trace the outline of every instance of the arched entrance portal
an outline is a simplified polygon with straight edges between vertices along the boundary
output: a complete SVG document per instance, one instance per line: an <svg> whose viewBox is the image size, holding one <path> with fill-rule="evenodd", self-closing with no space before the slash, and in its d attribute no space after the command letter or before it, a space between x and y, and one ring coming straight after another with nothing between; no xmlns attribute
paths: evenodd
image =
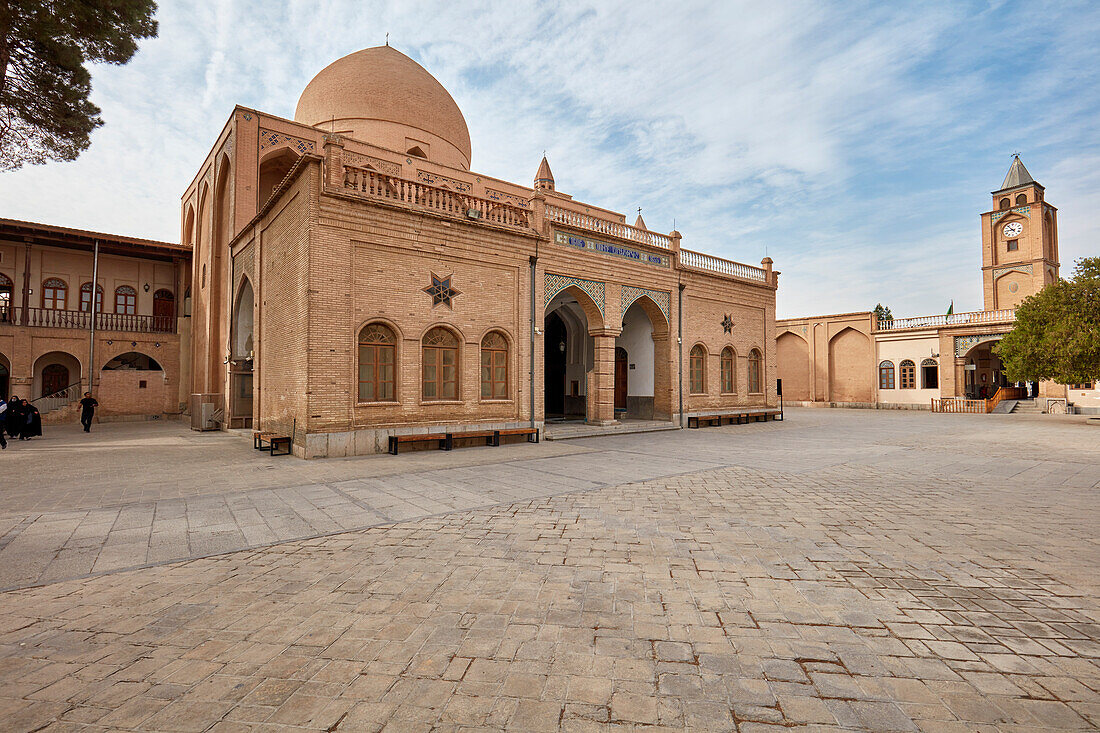
<svg viewBox="0 0 1100 733"><path fill-rule="evenodd" d="M254 304L254 292L249 280L246 276L240 282L237 299L232 315L231 333L230 388L231 392L229 426L247 428L252 427L254 398L253 366L254 362L253 342Z"/></svg>
<svg viewBox="0 0 1100 733"><path fill-rule="evenodd" d="M964 357L964 396L969 399L984 399L993 396L1000 387L1009 386L1004 374L1004 369L1000 358L993 352L993 348L999 339L981 342L970 349Z"/></svg>
<svg viewBox="0 0 1100 733"><path fill-rule="evenodd" d="M588 416L587 401L589 387L588 380L594 364L592 338L588 333L588 321L584 311L574 297L562 293L549 304L544 323L544 408L547 421L582 420Z"/></svg>
<svg viewBox="0 0 1100 733"><path fill-rule="evenodd" d="M615 341L615 414L618 419L671 419L671 371L669 363L669 328L664 314L656 303L646 295L634 301L627 309L622 320L622 329Z"/></svg>

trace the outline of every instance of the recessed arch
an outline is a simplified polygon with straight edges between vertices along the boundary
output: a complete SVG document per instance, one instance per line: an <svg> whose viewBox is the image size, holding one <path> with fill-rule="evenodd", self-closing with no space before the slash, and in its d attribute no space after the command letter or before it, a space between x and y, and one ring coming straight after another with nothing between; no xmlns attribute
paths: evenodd
<svg viewBox="0 0 1100 733"><path fill-rule="evenodd" d="M999 210L1008 210L1011 206L1011 201L1009 197L1002 197L999 202Z"/></svg>
<svg viewBox="0 0 1100 733"><path fill-rule="evenodd" d="M257 212L267 203L274 191L289 173L300 157L294 150L288 147L283 147L268 152L260 159L258 174Z"/></svg>
<svg viewBox="0 0 1100 733"><path fill-rule="evenodd" d="M138 351L130 351L114 356L100 368L104 371L125 370L140 371L165 371L160 363L153 357Z"/></svg>
<svg viewBox="0 0 1100 733"><path fill-rule="evenodd" d="M842 329L832 336L829 342L829 401L845 403L873 403L873 368L874 362L872 342L866 334L849 326Z"/></svg>
<svg viewBox="0 0 1100 733"><path fill-rule="evenodd" d="M776 347L778 376L782 381L784 398L793 401L811 401L809 349L807 341L799 334L787 330L777 338Z"/></svg>
<svg viewBox="0 0 1100 733"><path fill-rule="evenodd" d="M552 311L551 307L555 301L560 301L562 293L573 297L585 315L589 332L601 330L605 327L605 320L600 305L584 290L576 284L570 284L554 295L554 299L548 303L543 315Z"/></svg>
<svg viewBox="0 0 1100 733"><path fill-rule="evenodd" d="M195 234L195 210L192 204L188 203L185 213L183 223L182 241L185 246L193 247Z"/></svg>
<svg viewBox="0 0 1100 733"><path fill-rule="evenodd" d="M656 302L648 295L641 295L633 301L626 311L636 306L642 309L648 317L652 325L654 341L668 337L670 329L670 325L664 312ZM622 314L625 318L626 313Z"/></svg>
<svg viewBox="0 0 1100 733"><path fill-rule="evenodd" d="M232 359L237 360L251 359L253 354L255 296L251 282L247 275L242 275L236 290L236 301L233 308L231 329Z"/></svg>
<svg viewBox="0 0 1100 733"><path fill-rule="evenodd" d="M707 364L708 350L704 343L699 342L693 345L689 352L689 394L707 394Z"/></svg>
<svg viewBox="0 0 1100 733"><path fill-rule="evenodd" d="M398 332L385 321L380 319L373 319L362 325L357 333L358 358L357 363L357 401L361 403L386 402L398 402L397 390L399 381L397 377L400 339Z"/></svg>
<svg viewBox="0 0 1100 733"><path fill-rule="evenodd" d="M1027 195L1024 192L1016 196L1015 201L1016 205L1023 205L1028 203Z"/></svg>
<svg viewBox="0 0 1100 733"><path fill-rule="evenodd" d="M33 380L32 389L32 394L25 398L29 400L48 396L82 381L82 363L80 359L72 354L64 351L55 350L44 353L35 359L32 369Z"/></svg>
<svg viewBox="0 0 1100 733"><path fill-rule="evenodd" d="M461 392L460 375L462 359L462 348L463 338L461 332L449 324L439 324L428 329L421 338L421 397L426 402L459 400Z"/></svg>

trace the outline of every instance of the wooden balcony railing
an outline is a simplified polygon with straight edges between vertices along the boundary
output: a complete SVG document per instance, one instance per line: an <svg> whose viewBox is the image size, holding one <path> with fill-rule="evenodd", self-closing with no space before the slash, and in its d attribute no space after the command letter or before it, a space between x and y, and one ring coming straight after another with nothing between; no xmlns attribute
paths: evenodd
<svg viewBox="0 0 1100 733"><path fill-rule="evenodd" d="M767 282L767 273L764 269L690 250L680 249L680 264L689 267L711 271L746 279L761 282Z"/></svg>
<svg viewBox="0 0 1100 733"><path fill-rule="evenodd" d="M530 227L527 211L512 205L457 192L444 188L379 173L370 169L344 166L344 188L360 195L382 198L432 210L459 218L478 220L506 226L524 228Z"/></svg>
<svg viewBox="0 0 1100 733"><path fill-rule="evenodd" d="M57 328L89 330L91 323L91 313L82 311L74 311L38 308L23 308L11 306L0 307L0 325L6 324L31 327ZM109 313L96 313L96 331L159 333L174 333L176 329L176 318L172 316L161 316Z"/></svg>
<svg viewBox="0 0 1100 733"><path fill-rule="evenodd" d="M1015 320L1015 309L1004 309L993 311L963 312L948 315L928 316L901 319L881 320L876 324L876 331L888 331L961 325L970 325L1011 322Z"/></svg>
<svg viewBox="0 0 1100 733"><path fill-rule="evenodd" d="M1026 397L1026 389L1014 387L1000 387L993 397L985 399L970 399L951 397L931 400L931 408L933 412L948 413L965 413L984 414L992 412L999 403L1005 400L1018 400Z"/></svg>
<svg viewBox="0 0 1100 733"><path fill-rule="evenodd" d="M631 226L620 222L616 222L548 204L546 208L546 216L549 221L571 227L608 235L636 242L667 250L672 250L672 238L666 235Z"/></svg>

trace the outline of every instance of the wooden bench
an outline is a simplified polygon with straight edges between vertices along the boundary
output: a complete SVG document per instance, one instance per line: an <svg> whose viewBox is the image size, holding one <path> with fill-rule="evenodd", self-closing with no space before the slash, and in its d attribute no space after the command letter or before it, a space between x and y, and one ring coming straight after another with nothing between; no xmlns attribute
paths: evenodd
<svg viewBox="0 0 1100 733"><path fill-rule="evenodd" d="M728 424L746 424L751 421L766 421L770 419L774 420L781 414L779 409L768 409L766 410L748 410L740 412L735 412L689 415L688 420L688 428L695 429L704 426L708 426Z"/></svg>
<svg viewBox="0 0 1100 733"><path fill-rule="evenodd" d="M269 451L271 456L284 455L289 455L291 452L291 438L290 436L268 431L254 431L253 435L254 439L254 448L258 450L264 450Z"/></svg>
<svg viewBox="0 0 1100 733"><path fill-rule="evenodd" d="M389 436L388 443L388 452L392 455L399 455L399 444L426 441L438 441L438 449L448 451L453 449L455 439L478 438L485 438L485 445L495 447L500 446L500 436L517 435L526 435L529 442L539 443L539 430L535 428L517 428L501 430L479 430L473 431L399 435Z"/></svg>

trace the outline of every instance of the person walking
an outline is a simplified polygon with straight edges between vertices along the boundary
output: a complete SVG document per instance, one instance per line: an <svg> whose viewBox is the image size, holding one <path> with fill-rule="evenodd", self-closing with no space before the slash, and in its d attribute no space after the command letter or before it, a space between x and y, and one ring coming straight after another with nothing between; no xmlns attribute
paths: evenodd
<svg viewBox="0 0 1100 733"><path fill-rule="evenodd" d="M20 440L27 440L42 435L42 430L41 419L39 410L35 406L24 399L21 403L24 424L22 426L20 434Z"/></svg>
<svg viewBox="0 0 1100 733"><path fill-rule="evenodd" d="M11 395L8 401L8 409L6 413L6 430L11 438L15 438L19 435L22 425L21 400L15 395Z"/></svg>
<svg viewBox="0 0 1100 733"><path fill-rule="evenodd" d="M83 399L80 400L81 410L81 416L80 421L83 427L83 431L87 433L90 432L90 427L94 416L95 408L98 407L98 402L92 397L92 393L89 391L84 393Z"/></svg>
<svg viewBox="0 0 1100 733"><path fill-rule="evenodd" d="M4 435L6 428L6 421L8 410L8 403L0 396L0 450L7 448L7 442Z"/></svg>

